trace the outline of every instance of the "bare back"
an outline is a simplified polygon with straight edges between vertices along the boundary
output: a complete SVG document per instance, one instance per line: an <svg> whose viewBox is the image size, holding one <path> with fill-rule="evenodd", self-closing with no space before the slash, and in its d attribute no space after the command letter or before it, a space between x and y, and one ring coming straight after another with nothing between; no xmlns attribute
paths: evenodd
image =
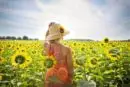
<svg viewBox="0 0 130 87"><path fill-rule="evenodd" d="M47 55L50 54L48 55L53 54L54 55L57 61L57 63L55 67L59 67L59 65L63 65L67 68L69 76L71 79L73 76L73 64L71 50L70 48L63 45L59 43L54 43L50 44L47 44L46 46L47 50L46 48L47 54Z"/></svg>
<svg viewBox="0 0 130 87"><path fill-rule="evenodd" d="M58 64L66 64L67 59L68 51L69 48L63 45L58 43L59 44L55 43L53 44L47 44L49 45L48 48L49 52L50 52L54 55L56 59Z"/></svg>

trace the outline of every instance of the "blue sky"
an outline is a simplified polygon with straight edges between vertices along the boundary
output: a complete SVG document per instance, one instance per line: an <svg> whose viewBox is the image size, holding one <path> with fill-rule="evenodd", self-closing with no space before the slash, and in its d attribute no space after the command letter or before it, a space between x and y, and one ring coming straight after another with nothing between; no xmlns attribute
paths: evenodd
<svg viewBox="0 0 130 87"><path fill-rule="evenodd" d="M130 0L0 0L0 36L21 36L26 35L30 37L35 38L44 39L44 36L46 31L48 27L48 23L52 21L53 21L57 22L61 24L67 29L70 31L70 35L66 36L65 39L78 38L86 38L90 39L99 40L103 39L104 37L108 37L111 39L129 39L130 37L130 9Z"/></svg>

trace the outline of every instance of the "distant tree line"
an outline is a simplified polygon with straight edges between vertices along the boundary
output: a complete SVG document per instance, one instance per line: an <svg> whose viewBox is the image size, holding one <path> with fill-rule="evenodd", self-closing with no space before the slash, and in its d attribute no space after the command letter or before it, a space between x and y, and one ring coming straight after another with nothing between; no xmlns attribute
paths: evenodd
<svg viewBox="0 0 130 87"><path fill-rule="evenodd" d="M0 36L0 40L39 40L36 38L30 38L27 36L20 37L10 36Z"/></svg>
<svg viewBox="0 0 130 87"><path fill-rule="evenodd" d="M93 41L95 40L89 39L70 39L68 40L77 41Z"/></svg>
<svg viewBox="0 0 130 87"><path fill-rule="evenodd" d="M91 41L89 42L94 41L100 41L98 40L86 39L70 39L68 40L79 41ZM110 42L130 42L130 39L126 40L110 40Z"/></svg>

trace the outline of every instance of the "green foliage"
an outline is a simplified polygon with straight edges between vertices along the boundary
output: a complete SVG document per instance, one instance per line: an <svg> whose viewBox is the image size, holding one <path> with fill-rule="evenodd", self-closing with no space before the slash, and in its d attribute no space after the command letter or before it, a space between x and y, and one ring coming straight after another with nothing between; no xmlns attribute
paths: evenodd
<svg viewBox="0 0 130 87"><path fill-rule="evenodd" d="M128 42L111 42L107 39L104 44L104 42L89 42L81 41L83 42L77 41L67 41L61 42L66 45L67 45L72 49L72 53L74 66L74 72L73 85L77 87L87 87L92 84L94 85L94 86L91 87L95 87L95 86L95 83L97 87L116 87L122 86L125 84L130 84L130 74L129 76L130 70L130 43ZM50 62L46 62L46 57L43 53L44 49L43 44L43 42L39 41L25 41L19 40L21 41L0 41L0 87L43 87L44 83L45 75L47 69L45 68L48 68L52 66L54 62L50 61L52 60L47 60ZM18 53L27 54L31 57L32 60L30 64L23 68L20 68L20 64L24 64L24 61L18 63L16 55L16 59L12 61L12 57L15 53L20 54ZM52 81L54 82L59 81L54 77L52 77ZM13 65L16 61L17 65ZM28 59L28 56L25 56L26 59Z"/></svg>

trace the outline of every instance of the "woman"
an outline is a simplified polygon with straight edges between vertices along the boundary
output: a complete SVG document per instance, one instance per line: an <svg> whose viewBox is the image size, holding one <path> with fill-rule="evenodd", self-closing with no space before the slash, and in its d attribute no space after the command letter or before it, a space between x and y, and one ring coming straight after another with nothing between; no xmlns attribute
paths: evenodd
<svg viewBox="0 0 130 87"><path fill-rule="evenodd" d="M72 86L73 70L73 66L72 57L71 50L70 48L65 46L60 43L60 40L63 39L63 36L67 35L69 32L64 29L61 25L53 22L52 21L49 25L49 28L46 34L45 42L44 44L45 50L45 54L49 56L54 56L55 61L56 59L56 64L52 67L47 70L45 78L45 87L72 87L71 84ZM56 77L57 81L55 82L51 82L51 80L49 80L53 77Z"/></svg>

